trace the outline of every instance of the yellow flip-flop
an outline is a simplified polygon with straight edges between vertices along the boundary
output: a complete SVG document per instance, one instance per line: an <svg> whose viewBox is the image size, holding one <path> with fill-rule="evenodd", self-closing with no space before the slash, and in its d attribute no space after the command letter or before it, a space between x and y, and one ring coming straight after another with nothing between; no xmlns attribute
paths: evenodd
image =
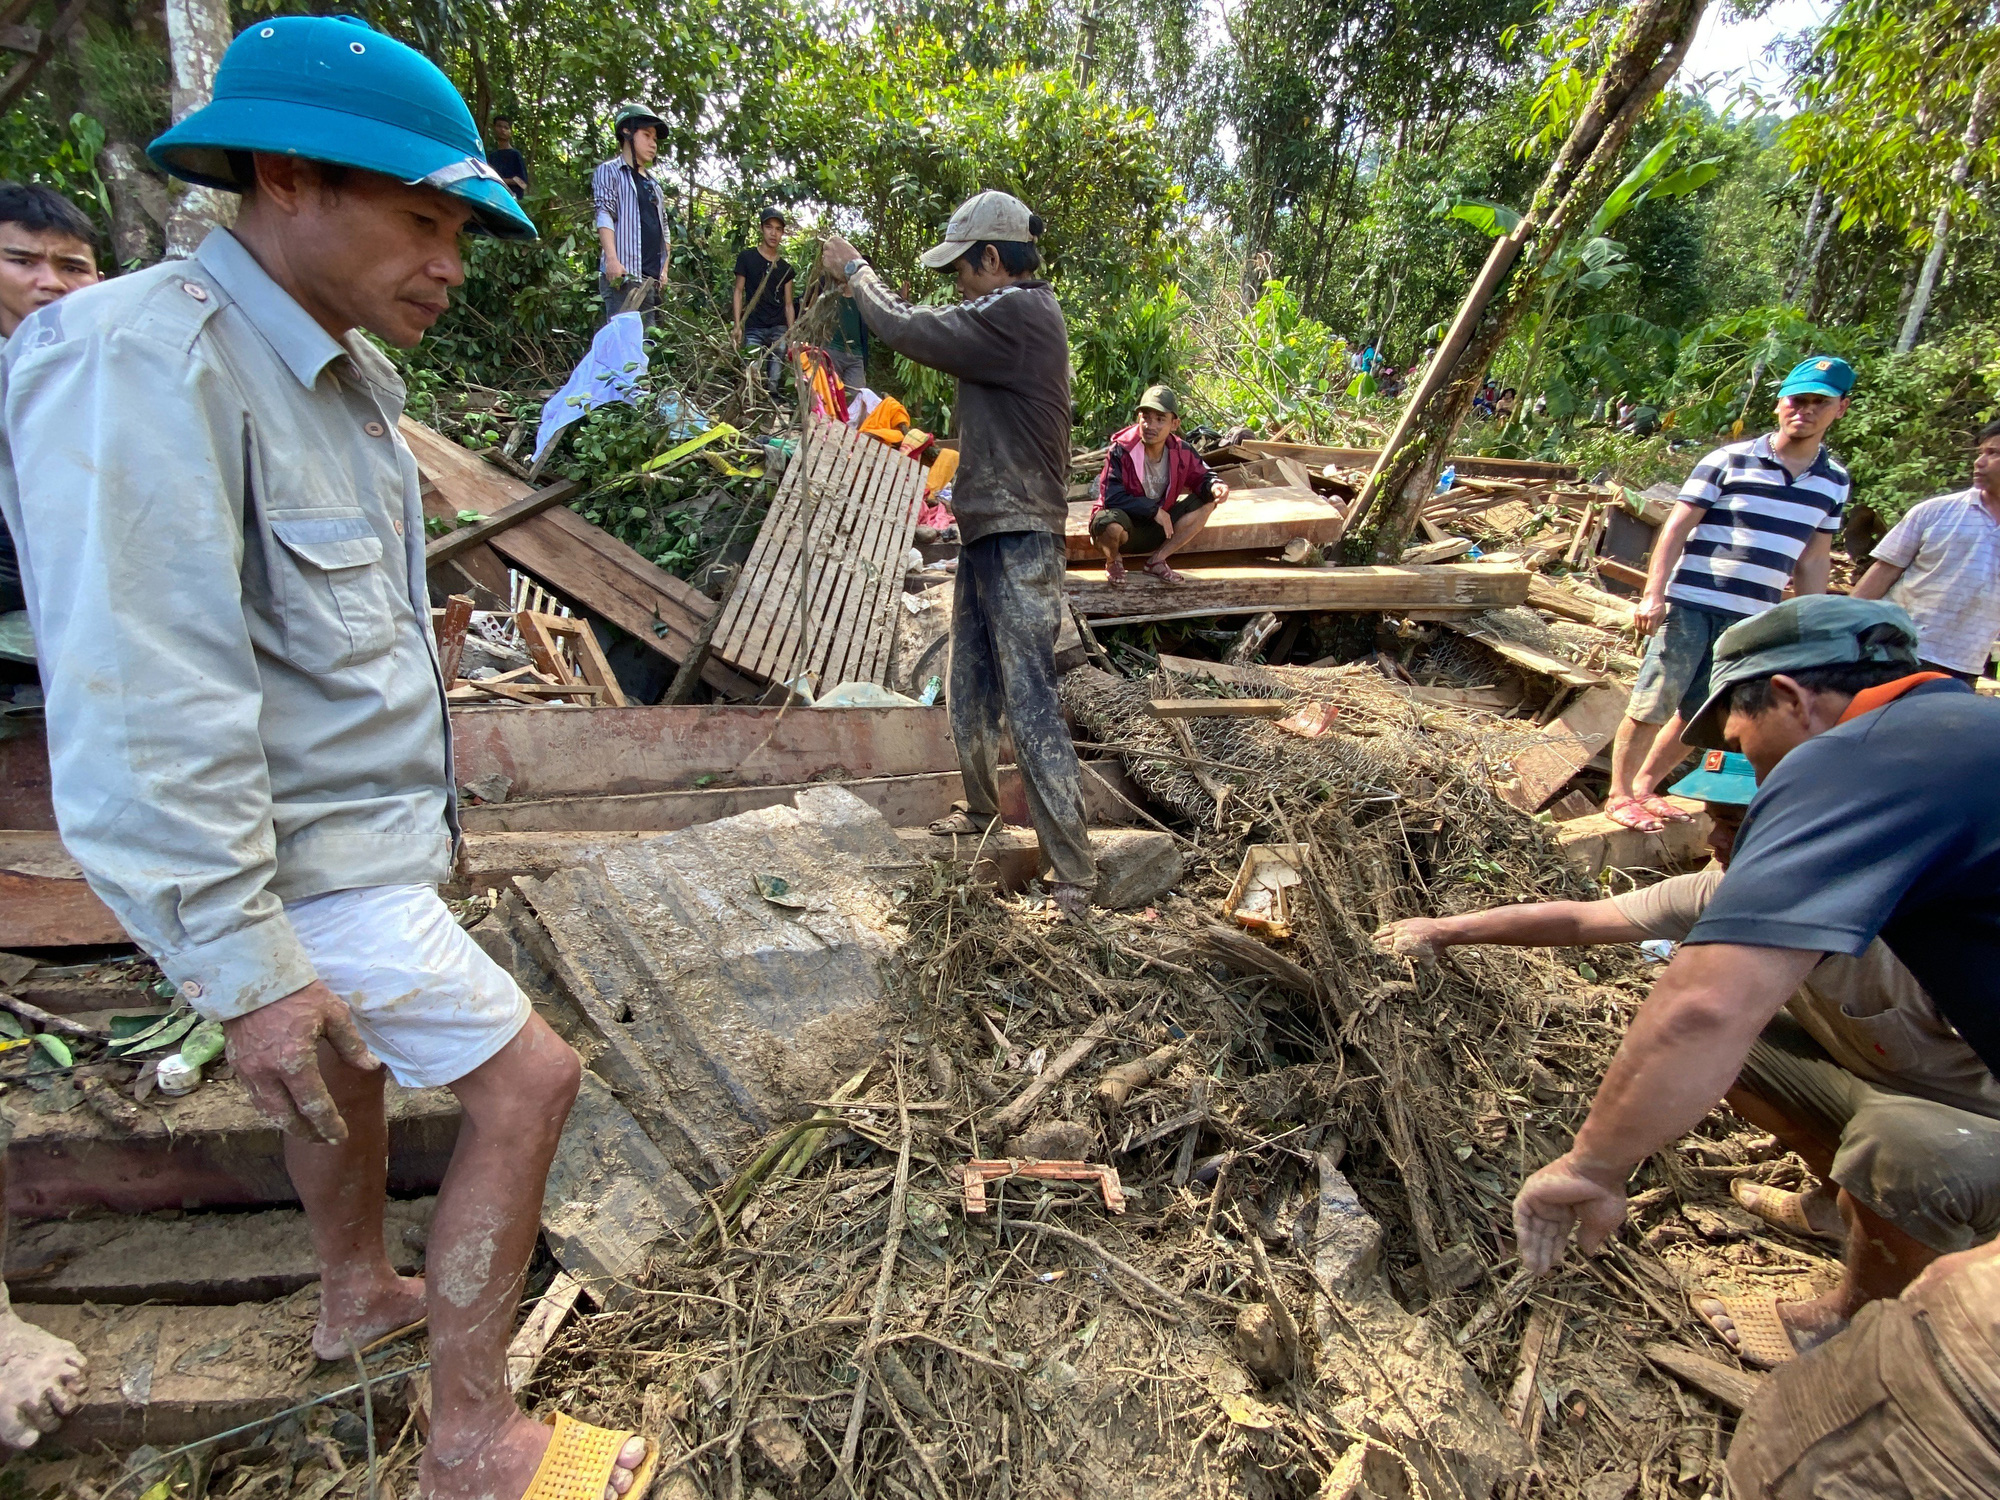
<svg viewBox="0 0 2000 1500"><path fill-rule="evenodd" d="M603 1500L620 1451L637 1433L599 1428L559 1413L552 1418L553 1438L521 1500ZM627 1500L644 1500L660 1455L658 1445L648 1438L646 1456L633 1472L633 1483L625 1493Z"/></svg>

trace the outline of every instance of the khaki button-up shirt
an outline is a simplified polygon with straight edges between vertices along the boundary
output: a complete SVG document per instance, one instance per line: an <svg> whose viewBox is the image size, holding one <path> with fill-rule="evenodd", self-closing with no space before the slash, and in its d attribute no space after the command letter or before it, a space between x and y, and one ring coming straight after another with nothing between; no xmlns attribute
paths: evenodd
<svg viewBox="0 0 2000 1500"><path fill-rule="evenodd" d="M15 536L45 684L55 806L63 841L97 893L202 1014L228 1019L284 997L317 977L283 910L283 904L350 887L441 881L448 873L455 831L447 719L430 630L416 464L396 433L405 390L388 361L357 332L337 342L266 274L235 236L217 229L190 261L170 262L74 293L26 318L0 357L0 511Z"/></svg>

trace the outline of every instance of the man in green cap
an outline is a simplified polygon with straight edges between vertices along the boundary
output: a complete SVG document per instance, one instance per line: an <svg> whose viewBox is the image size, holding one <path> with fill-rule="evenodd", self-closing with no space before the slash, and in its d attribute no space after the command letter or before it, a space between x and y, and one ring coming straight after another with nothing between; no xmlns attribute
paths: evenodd
<svg viewBox="0 0 2000 1500"><path fill-rule="evenodd" d="M648 1445L620 1434L529 1422L508 1391L504 1358L550 1163L579 1081L579 1061L439 901L458 835L448 720L429 616L417 467L397 432L405 387L366 335L414 348L462 281L461 234L531 239L535 229L485 157L468 110L441 71L415 51L347 16L256 22L230 45L211 98L148 148L166 171L243 196L234 229L213 231L190 260L166 263L77 292L25 318L0 359L0 509L20 546L24 587L45 674L53 798L62 839L93 887L196 1011L221 1025L238 1079L278 1126L323 1276L314 1352L338 1359L427 1316L432 1404L421 1491L431 1498L522 1495L538 1468L589 1496L624 1494L643 1479ZM426 1280L398 1278L384 1252L385 1064L402 1086L451 1088L464 1114L429 1233Z"/></svg>
<svg viewBox="0 0 2000 1500"><path fill-rule="evenodd" d="M612 123L618 146L617 155L594 168L591 181L600 251L600 289L607 319L620 311L638 311L648 327L655 321L669 250L660 185L653 172L663 120L647 106L634 102L619 105ZM628 282L652 281L638 302L627 308Z"/></svg>
<svg viewBox="0 0 2000 1500"><path fill-rule="evenodd" d="M1122 556L1126 549L1149 552L1144 570L1168 585L1185 581L1167 560L1204 530L1216 504L1227 497L1228 490L1181 436L1177 395L1165 385L1153 385L1141 396L1133 424L1110 438L1105 463L1094 490L1089 532L1105 561L1108 581L1121 584L1127 575Z"/></svg>
<svg viewBox="0 0 2000 1500"><path fill-rule="evenodd" d="M1837 596L1812 596L1788 601L1724 632L1716 645L1711 690L1689 721L1688 737L1701 748L1737 747L1757 771L1761 788L1738 836L1729 871L1628 1031L1570 1151L1530 1176L1514 1202L1522 1265L1539 1274L1558 1263L1572 1231L1590 1254L1624 1221L1626 1178L1653 1153L1695 1127L1731 1086L1767 1023L1826 954L1862 955L1878 935L1990 1071L2000 1058L2000 707L1945 674L1920 670L1915 626L1898 606ZM1972 1398L2000 1410L2000 1260L1979 1249L1953 1252L1903 1298L1871 1301L1848 1330L1779 1372L1769 1408L1787 1437L1746 1449L1747 1421L1730 1463L1740 1495L1831 1493L1809 1482L1773 1487L1799 1453L1825 1440L1829 1456L1857 1438L1855 1417L1881 1401L1891 1359L1907 1387L1947 1388L1949 1368ZM1984 1434L1981 1479L2000 1479L2000 1452ZM1947 1494L1948 1489L1866 1487L1869 1494ZM1860 1338L1863 1358L1826 1357ZM1926 1287L1942 1286L1941 1300L1911 1302ZM1984 1311L1960 1319L1962 1292ZM1939 1163L1938 1185L1963 1162ZM1931 1318L1929 1347L1916 1325Z"/></svg>
<svg viewBox="0 0 2000 1500"><path fill-rule="evenodd" d="M967 810L931 825L934 832L981 834L999 818L998 765L1003 725L1010 731L1042 857L1052 867L1054 900L1071 920L1084 920L1097 875L1085 828L1080 765L1057 698L1054 647L1062 615L1071 411L1066 323L1051 285L1039 277L1041 220L1013 195L989 189L964 202L949 220L944 241L920 257L928 268L953 275L962 301L946 308L904 303L841 235L829 236L822 256L828 272L850 286L871 335L913 361L954 375L961 458L954 480L953 509L964 541L956 575L948 704L966 792Z"/></svg>
<svg viewBox="0 0 2000 1500"><path fill-rule="evenodd" d="M1832 540L1851 490L1849 475L1824 444L1825 433L1846 410L1856 375L1845 360L1814 355L1795 366L1780 385L1775 432L1713 451L1696 466L1653 544L1645 590L1635 610L1635 625L1651 639L1611 751L1611 787L1604 813L1623 825L1652 832L1684 816L1655 793L1687 751L1681 728L1706 689L1715 640L1726 628L1776 604L1789 586L1800 596L1827 590Z"/></svg>

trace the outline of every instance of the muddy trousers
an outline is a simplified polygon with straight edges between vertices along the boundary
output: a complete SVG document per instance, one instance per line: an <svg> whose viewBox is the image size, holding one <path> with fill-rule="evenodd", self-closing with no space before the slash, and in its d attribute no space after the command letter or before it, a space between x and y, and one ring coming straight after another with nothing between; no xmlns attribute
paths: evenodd
<svg viewBox="0 0 2000 1500"><path fill-rule="evenodd" d="M1031 819L1044 857L1057 881L1094 887L1096 872L1086 833L1079 760L1058 704L1054 652L1063 602L1065 564L1063 539L1046 532L1018 532L985 537L962 547L956 574L948 703L969 813L982 822L1000 813L998 771L1003 723L1010 729Z"/></svg>
<svg viewBox="0 0 2000 1500"><path fill-rule="evenodd" d="M1735 1500L1970 1500L2000 1497L2000 1414L1993 1411L1992 1348L1952 1306L1932 1307L1903 1298L1869 1303L1844 1332L1769 1375L1746 1410L1726 1460ZM1993 1310L1990 1285L1981 1288L1986 1320Z"/></svg>

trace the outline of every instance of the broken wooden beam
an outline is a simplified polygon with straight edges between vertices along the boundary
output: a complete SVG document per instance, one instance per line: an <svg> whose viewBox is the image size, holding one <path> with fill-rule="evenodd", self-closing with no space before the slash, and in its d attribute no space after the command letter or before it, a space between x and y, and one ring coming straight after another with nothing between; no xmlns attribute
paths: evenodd
<svg viewBox="0 0 2000 1500"><path fill-rule="evenodd" d="M1472 563L1415 567L1377 566L1319 568L1267 567L1186 568L1181 583L1169 584L1135 572L1122 584L1112 584L1096 571L1071 572L1066 585L1073 603L1095 622L1112 624L1270 611L1435 611L1471 613L1526 603L1529 574L1523 569Z"/></svg>
<svg viewBox="0 0 2000 1500"><path fill-rule="evenodd" d="M319 1279L320 1271L303 1213L294 1207L250 1212L192 1213L173 1218L137 1214L97 1215L17 1225L8 1239L5 1274L14 1303L48 1303L225 1305L278 1300ZM417 1274L423 1263L422 1238L436 1201L427 1197L415 1200L391 1199L386 1208L383 1243L391 1265L401 1274Z"/></svg>
<svg viewBox="0 0 2000 1500"><path fill-rule="evenodd" d="M1640 1351L1647 1360L1702 1394L1709 1396L1733 1413L1740 1414L1756 1395L1765 1377L1737 1366L1727 1365L1676 1345L1655 1341L1642 1344Z"/></svg>
<svg viewBox="0 0 2000 1500"><path fill-rule="evenodd" d="M565 478L524 495L475 523L467 524L428 543L425 549L426 568L434 567L482 544L557 505L564 504L582 494L582 486L577 480Z"/></svg>
<svg viewBox="0 0 2000 1500"><path fill-rule="evenodd" d="M1510 758L1515 779L1499 784L1497 791L1502 800L1524 812L1537 812L1556 796L1572 778L1610 744L1630 697L1623 686L1603 685L1590 688L1572 699L1559 717L1546 727L1547 738L1537 740Z"/></svg>
<svg viewBox="0 0 2000 1500"><path fill-rule="evenodd" d="M1162 719L1219 718L1243 718L1276 719L1287 717L1292 711L1290 701L1283 699L1261 698L1234 699L1197 698L1193 699L1150 699L1150 709L1154 716Z"/></svg>
<svg viewBox="0 0 2000 1500"><path fill-rule="evenodd" d="M1204 528L1175 555L1179 558L1214 552L1274 552L1299 538L1326 548L1337 545L1345 523L1342 507L1302 485L1236 489L1214 508ZM1070 504L1065 529L1065 554L1073 564L1101 556L1088 530L1092 504L1086 501Z"/></svg>

